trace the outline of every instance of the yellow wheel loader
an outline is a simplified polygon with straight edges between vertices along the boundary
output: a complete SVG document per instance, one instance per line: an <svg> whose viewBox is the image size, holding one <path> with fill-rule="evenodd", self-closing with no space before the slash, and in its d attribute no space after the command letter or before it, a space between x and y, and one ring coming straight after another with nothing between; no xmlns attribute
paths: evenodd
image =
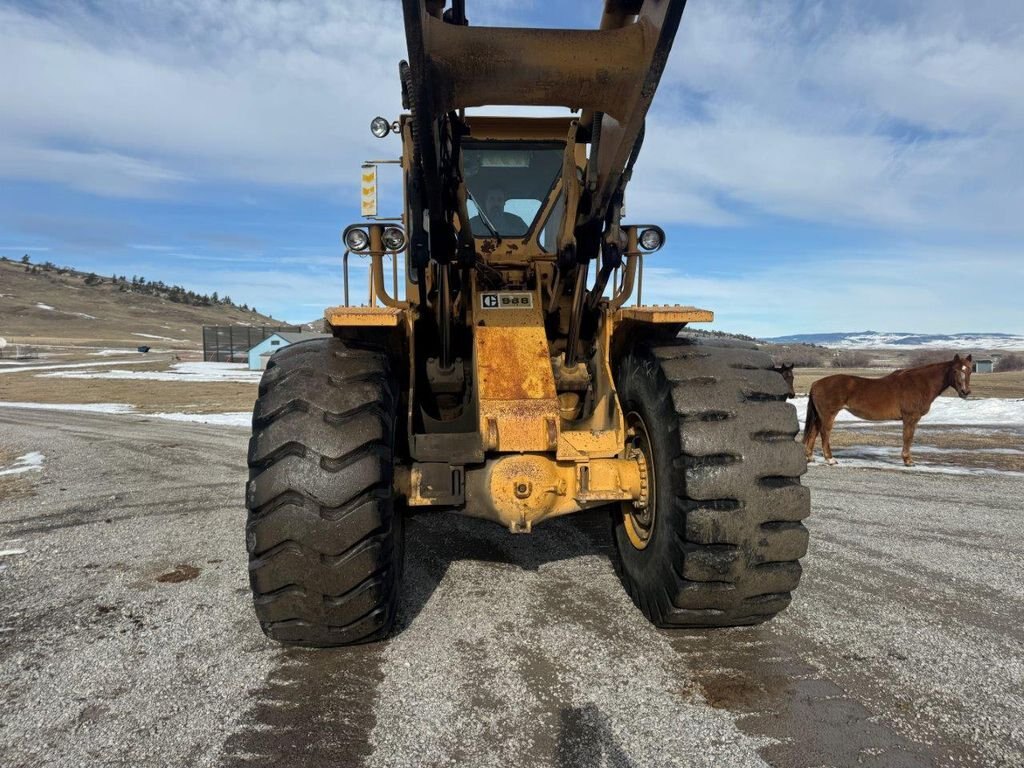
<svg viewBox="0 0 1024 768"><path fill-rule="evenodd" d="M644 260L665 244L661 228L624 221L622 200L643 140L645 121L682 15L685 0L606 0L597 30L488 28L469 25L463 0L402 0L409 58L398 65L405 113L393 122L379 117L370 125L375 135L400 137L404 208L400 221L365 221L344 231L346 252L369 260L369 302L351 306L346 272L345 303L324 312L332 337L294 344L273 355L260 385L249 452L247 545L256 612L265 634L288 645L340 646L385 638L395 623L402 575L403 509L440 506L499 523L512 534L527 534L547 519L601 507L610 510L623 583L640 611L661 627L721 627L764 622L789 605L807 543L808 490L799 483L805 464L785 383L764 353L742 345L711 346L679 333L687 324L712 321L712 312L688 306L644 306L641 300ZM567 106L567 117L496 117L477 114L486 105Z"/></svg>

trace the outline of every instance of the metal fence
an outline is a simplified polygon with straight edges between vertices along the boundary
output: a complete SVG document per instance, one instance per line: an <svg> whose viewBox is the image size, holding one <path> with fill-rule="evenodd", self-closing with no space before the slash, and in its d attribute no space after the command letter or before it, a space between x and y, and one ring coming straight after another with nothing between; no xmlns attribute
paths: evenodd
<svg viewBox="0 0 1024 768"><path fill-rule="evenodd" d="M209 362L226 362L243 363L247 362L249 349L275 333L299 333L302 329L298 326L203 326L203 360Z"/></svg>

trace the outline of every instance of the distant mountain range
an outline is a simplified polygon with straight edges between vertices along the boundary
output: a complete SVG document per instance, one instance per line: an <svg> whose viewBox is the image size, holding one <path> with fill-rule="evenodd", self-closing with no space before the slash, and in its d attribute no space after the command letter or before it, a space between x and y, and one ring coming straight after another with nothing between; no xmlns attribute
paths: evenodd
<svg viewBox="0 0 1024 768"><path fill-rule="evenodd" d="M977 333L933 334L861 331L863 332L797 334L764 339L769 342L780 344L811 344L840 349L899 349L932 348L974 350L1024 350L1024 335L1001 333Z"/></svg>

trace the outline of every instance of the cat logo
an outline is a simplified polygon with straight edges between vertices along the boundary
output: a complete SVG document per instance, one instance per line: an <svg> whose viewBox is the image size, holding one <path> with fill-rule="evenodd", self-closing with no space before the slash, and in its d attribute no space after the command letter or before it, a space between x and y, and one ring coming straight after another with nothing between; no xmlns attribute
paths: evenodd
<svg viewBox="0 0 1024 768"><path fill-rule="evenodd" d="M532 293L528 292L512 292L508 293L487 293L481 294L481 309L533 309L534 305L534 298Z"/></svg>

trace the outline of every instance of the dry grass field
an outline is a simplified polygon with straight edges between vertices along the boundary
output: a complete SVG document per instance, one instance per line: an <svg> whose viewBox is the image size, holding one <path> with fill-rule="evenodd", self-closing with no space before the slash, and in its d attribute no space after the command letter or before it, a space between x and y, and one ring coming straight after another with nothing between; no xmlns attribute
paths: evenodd
<svg viewBox="0 0 1024 768"><path fill-rule="evenodd" d="M0 401L29 402L50 404L75 403L85 404L112 403L132 405L144 412L214 413L247 411L252 409L256 396L257 384L232 382L173 382L137 380L42 378L30 373L16 374L0 374Z"/></svg>
<svg viewBox="0 0 1024 768"><path fill-rule="evenodd" d="M89 404L110 403L130 405L143 412L223 413L251 410L256 398L257 382L205 381L159 381L139 379L72 378L54 375L61 371L42 370L7 373L0 366L0 401L52 404ZM142 371L153 372L170 370L174 357L167 354L141 357L94 370ZM70 356L54 363L62 365L105 362L105 358Z"/></svg>
<svg viewBox="0 0 1024 768"><path fill-rule="evenodd" d="M210 413L248 411L256 399L256 382L190 381L160 381L129 379L73 378L54 375L56 371L43 370L6 373L0 365L0 401L31 402L51 404L81 404L115 403L132 405L142 412L163 412ZM976 374L972 379L972 397L1024 398L1024 372L996 374ZM167 371L176 359L199 360L198 350L189 352L158 353L126 359L116 365L96 369ZM52 348L56 356L42 361L33 361L34 365L73 365L114 361L119 359L94 356L80 348L66 346L68 339L53 339L62 345ZM796 370L795 388L798 393L806 393L813 382L822 377L839 373L876 377L886 374L884 370L819 368Z"/></svg>

